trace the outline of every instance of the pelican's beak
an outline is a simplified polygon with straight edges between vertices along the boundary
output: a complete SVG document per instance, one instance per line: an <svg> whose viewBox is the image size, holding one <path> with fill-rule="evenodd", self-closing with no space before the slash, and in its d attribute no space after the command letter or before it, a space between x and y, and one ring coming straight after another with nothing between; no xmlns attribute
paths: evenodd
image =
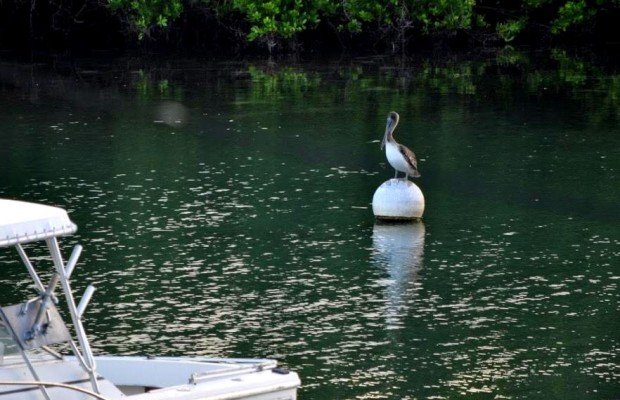
<svg viewBox="0 0 620 400"><path fill-rule="evenodd" d="M384 136L381 143L380 148L382 151L386 143L388 135L390 131L392 126L392 122L391 118L388 118L387 121Z"/></svg>

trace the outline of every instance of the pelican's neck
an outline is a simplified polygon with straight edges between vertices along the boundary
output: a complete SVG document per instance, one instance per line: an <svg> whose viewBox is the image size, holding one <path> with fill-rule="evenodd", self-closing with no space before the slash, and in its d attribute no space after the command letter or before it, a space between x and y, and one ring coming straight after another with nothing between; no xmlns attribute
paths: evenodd
<svg viewBox="0 0 620 400"><path fill-rule="evenodd" d="M393 132L398 123L398 114L394 112L388 113L388 117L385 130L384 137L382 141L382 147L389 143L396 143L393 137Z"/></svg>
<svg viewBox="0 0 620 400"><path fill-rule="evenodd" d="M395 129L397 122L393 120L390 120L387 125L386 128L384 136L384 142L385 144L390 143L396 143L396 142L393 136L393 133Z"/></svg>
<svg viewBox="0 0 620 400"><path fill-rule="evenodd" d="M395 140L393 136L394 128L390 128L392 129L389 129L386 135L386 142L393 143L395 142Z"/></svg>

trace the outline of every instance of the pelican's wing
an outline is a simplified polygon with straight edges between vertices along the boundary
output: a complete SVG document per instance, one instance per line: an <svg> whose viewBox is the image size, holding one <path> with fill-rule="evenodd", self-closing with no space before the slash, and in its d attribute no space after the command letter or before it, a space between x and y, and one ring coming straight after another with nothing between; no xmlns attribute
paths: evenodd
<svg viewBox="0 0 620 400"><path fill-rule="evenodd" d="M400 152L403 156L411 168L417 172L413 176L417 177L421 175L419 173L417 170L417 160L415 154L410 149L405 146L401 144L399 144L398 148Z"/></svg>
<svg viewBox="0 0 620 400"><path fill-rule="evenodd" d="M408 148L403 145L399 144L398 148L400 152L404 157L412 168L417 169L417 160L415 154Z"/></svg>

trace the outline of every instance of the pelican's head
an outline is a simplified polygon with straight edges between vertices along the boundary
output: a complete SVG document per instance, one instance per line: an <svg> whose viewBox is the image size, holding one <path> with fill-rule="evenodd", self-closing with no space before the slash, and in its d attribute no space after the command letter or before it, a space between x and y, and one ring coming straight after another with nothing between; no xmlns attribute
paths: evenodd
<svg viewBox="0 0 620 400"><path fill-rule="evenodd" d="M381 144L380 148L383 149L387 141L389 136L391 135L399 121L399 115L396 111L392 111L388 114L387 121L384 136L382 141Z"/></svg>

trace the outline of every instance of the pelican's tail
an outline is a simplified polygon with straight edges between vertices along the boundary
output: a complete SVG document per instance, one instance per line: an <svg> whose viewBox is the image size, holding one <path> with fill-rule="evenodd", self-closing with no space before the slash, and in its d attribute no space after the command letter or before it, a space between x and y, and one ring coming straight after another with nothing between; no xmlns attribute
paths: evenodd
<svg viewBox="0 0 620 400"><path fill-rule="evenodd" d="M414 178L418 178L422 176L421 175L417 170L415 170L413 175L410 175Z"/></svg>

